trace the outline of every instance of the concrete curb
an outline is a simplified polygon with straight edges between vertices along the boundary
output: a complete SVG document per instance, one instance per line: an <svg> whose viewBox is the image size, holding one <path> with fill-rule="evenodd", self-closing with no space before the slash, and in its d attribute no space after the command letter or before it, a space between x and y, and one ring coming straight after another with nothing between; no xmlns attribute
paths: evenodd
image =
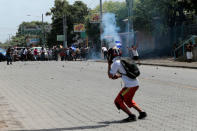
<svg viewBox="0 0 197 131"><path fill-rule="evenodd" d="M161 64L157 64L143 63L139 63L142 65L156 66L168 67L179 68L184 68L193 69L197 69L197 67L191 66L192 67L188 66L183 66L171 65Z"/></svg>
<svg viewBox="0 0 197 131"><path fill-rule="evenodd" d="M140 65L144 65L155 66L170 67L175 68L182 68L193 69L197 69L197 67L193 66L185 66L181 65L183 66L179 65L168 65L164 64L150 63L140 63ZM100 60L96 60L93 62L99 62L106 63L108 62ZM137 64L139 64L138 62Z"/></svg>

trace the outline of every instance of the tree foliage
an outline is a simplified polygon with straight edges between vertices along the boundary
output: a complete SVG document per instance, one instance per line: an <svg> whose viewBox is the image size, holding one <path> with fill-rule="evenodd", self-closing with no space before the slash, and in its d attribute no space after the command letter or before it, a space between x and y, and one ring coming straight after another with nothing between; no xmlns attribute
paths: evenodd
<svg viewBox="0 0 197 131"><path fill-rule="evenodd" d="M83 23L85 22L85 18L88 14L88 9L87 5L80 1L74 1L76 2L72 5L69 4L67 0L55 0L54 5L55 6L51 8L49 12L46 13L46 15L51 15L52 17L52 30L48 38L48 44L51 46L55 44L62 44L61 42L57 42L56 40L56 36L59 35L63 35L63 17L66 16L67 28L67 39L68 45L70 45L74 42L73 38L75 37L77 33L74 33L73 28L74 24Z"/></svg>
<svg viewBox="0 0 197 131"><path fill-rule="evenodd" d="M26 46L26 41L28 37L33 37L33 36L41 39L42 35L43 35L42 32L42 26L48 25L50 24L46 22L42 23L41 21L34 21L30 22L23 22L19 25L18 30L15 36L12 37L10 42L9 43L13 46L17 45L20 46ZM40 30L37 31L27 32L23 29L28 27L28 28L32 28L39 27Z"/></svg>
<svg viewBox="0 0 197 131"><path fill-rule="evenodd" d="M187 17L186 13L188 13L192 14L197 13L196 11L196 7L197 3L195 0L184 0L180 1L176 0L135 0L134 7L134 14L133 18L134 22L134 27L138 30L145 30L149 32L155 30L155 26L161 32L166 32L166 30L175 26L182 25L184 21L188 20L187 19Z"/></svg>

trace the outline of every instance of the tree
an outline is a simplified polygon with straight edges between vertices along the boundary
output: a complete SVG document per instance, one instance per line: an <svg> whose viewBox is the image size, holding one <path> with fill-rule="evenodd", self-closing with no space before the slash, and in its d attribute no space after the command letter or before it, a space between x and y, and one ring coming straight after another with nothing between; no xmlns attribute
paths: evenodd
<svg viewBox="0 0 197 131"><path fill-rule="evenodd" d="M30 22L24 22L20 24L18 30L16 34L17 35L12 37L10 42L9 43L13 46L17 45L20 46L26 46L26 41L28 38L28 37L32 38L30 37L35 37L40 39L41 40L42 36L43 35L42 32L42 26L48 25L50 24L46 22L42 23L41 21L34 21ZM41 46L42 42L42 41L40 41L39 45L40 44ZM28 29L29 27L29 31Z"/></svg>
<svg viewBox="0 0 197 131"><path fill-rule="evenodd" d="M27 36L23 35L15 35L17 36L13 36L11 39L10 44L13 46L26 46L26 42Z"/></svg>
<svg viewBox="0 0 197 131"><path fill-rule="evenodd" d="M89 40L90 40L96 44L96 46L99 46L100 38L100 27L99 29L100 25L99 23L91 23L90 21L90 17L92 16L88 16L87 18L86 16L85 22L86 32L89 38Z"/></svg>
<svg viewBox="0 0 197 131"><path fill-rule="evenodd" d="M75 2L72 7L72 13L73 21L79 23L84 23L85 19L86 15L87 16L89 12L89 10L86 4L85 4L81 1L75 1Z"/></svg>
<svg viewBox="0 0 197 131"><path fill-rule="evenodd" d="M187 16L186 16L185 12L196 13L197 15L197 1L195 0L181 0L183 1L175 0L135 0L134 12L134 16L133 21L134 19L134 25L136 29L148 30L150 32L154 30L154 26L153 25L154 21L159 20L162 24L160 25L163 31L165 32L165 29L174 27L176 25L180 25L185 21L187 20Z"/></svg>
<svg viewBox="0 0 197 131"><path fill-rule="evenodd" d="M49 46L53 46L54 44L58 44L57 43L56 39L57 35L63 35L63 17L66 13L68 17L68 15L69 11L67 10L71 7L69 7L69 3L65 0L61 1L63 0L55 0L54 3L54 7L51 8L49 13L48 11L46 14L47 15L51 15L52 17L52 29L50 34L48 34L48 37L47 42Z"/></svg>
<svg viewBox="0 0 197 131"><path fill-rule="evenodd" d="M74 1L76 2L72 5L69 5L68 1L66 0L55 0L54 7L51 8L49 12L46 13L46 15L51 15L52 17L52 30L50 34L49 35L48 44L51 46L55 44L55 43L59 44L63 44L61 42L57 42L56 40L56 36L59 35L63 35L63 18L64 14L66 16L67 24L67 41L69 46L74 42L73 38L75 37L77 33L74 33L74 32L73 28L74 24L79 23L85 23L85 18L88 14L88 10L87 5L80 1Z"/></svg>
<svg viewBox="0 0 197 131"><path fill-rule="evenodd" d="M136 0L134 4L133 10L134 14L133 18L132 18L134 25L134 29L137 30L142 30L146 32L152 32L154 30L155 24L155 20L158 20L163 22L162 19L166 19L163 17L165 17L164 13L166 10L167 9L163 8L165 6L162 6L163 2L162 1L164 0L157 1L159 0ZM163 27L164 29L166 28L164 27Z"/></svg>

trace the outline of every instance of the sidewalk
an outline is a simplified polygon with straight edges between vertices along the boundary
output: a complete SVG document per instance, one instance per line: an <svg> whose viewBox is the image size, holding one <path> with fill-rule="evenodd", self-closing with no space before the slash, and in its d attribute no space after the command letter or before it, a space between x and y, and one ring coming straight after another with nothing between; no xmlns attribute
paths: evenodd
<svg viewBox="0 0 197 131"><path fill-rule="evenodd" d="M176 61L172 58L156 58L154 59L144 59L140 60L140 64L143 65L158 66L170 67L185 68L193 69L197 69L197 62L192 62L190 63L186 62L182 62ZM95 60L93 61L100 62L106 62L106 60Z"/></svg>
<svg viewBox="0 0 197 131"><path fill-rule="evenodd" d="M180 62L176 61L172 58L159 58L155 59L148 59L142 60L139 62L143 65L147 65L160 66L173 67L184 68L197 69L197 62L188 63L186 62Z"/></svg>

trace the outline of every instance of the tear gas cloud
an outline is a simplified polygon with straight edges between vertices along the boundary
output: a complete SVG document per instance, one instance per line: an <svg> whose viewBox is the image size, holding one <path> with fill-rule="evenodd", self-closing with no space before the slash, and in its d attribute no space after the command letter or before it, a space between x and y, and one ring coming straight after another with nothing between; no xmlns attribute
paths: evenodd
<svg viewBox="0 0 197 131"><path fill-rule="evenodd" d="M120 41L120 38L118 34L119 29L116 25L116 21L115 14L111 13L105 13L103 16L102 21L103 33L101 37L103 41L104 39L108 44L109 48L111 48L115 46L116 46L115 40L116 41Z"/></svg>

